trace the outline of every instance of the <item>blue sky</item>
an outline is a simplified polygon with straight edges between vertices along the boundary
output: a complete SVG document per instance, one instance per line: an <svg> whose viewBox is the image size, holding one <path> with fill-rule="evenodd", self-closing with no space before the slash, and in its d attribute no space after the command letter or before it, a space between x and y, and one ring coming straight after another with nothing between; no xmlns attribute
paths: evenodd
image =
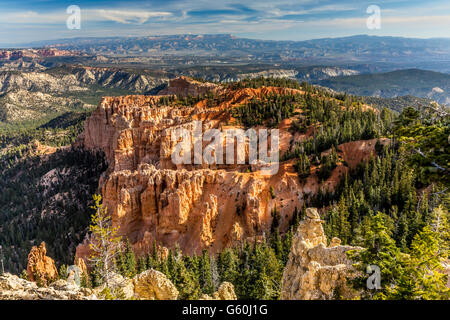
<svg viewBox="0 0 450 320"><path fill-rule="evenodd" d="M77 0L64 1L50 0L0 0L0 44L10 44L52 39L91 36L138 36L143 35L229 33L242 37L281 40L303 40L316 38L335 37L363 34L427 38L436 37L450 37L450 0L427 1L409 0L368 1L354 0L335 1L329 0L248 0L244 1L226 0L163 0L129 1L99 0L95 1ZM81 10L81 30L68 30L65 22L69 16L65 11L69 5L78 5ZM371 30L367 29L366 21L369 15L366 11L369 5L378 5L381 10L381 29Z"/></svg>

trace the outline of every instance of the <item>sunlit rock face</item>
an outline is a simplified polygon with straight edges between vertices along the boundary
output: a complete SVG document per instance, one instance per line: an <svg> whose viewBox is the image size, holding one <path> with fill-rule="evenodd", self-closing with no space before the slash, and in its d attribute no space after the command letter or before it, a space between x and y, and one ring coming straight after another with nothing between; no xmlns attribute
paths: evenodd
<svg viewBox="0 0 450 320"><path fill-rule="evenodd" d="M357 250L363 248L348 246L341 246L338 237L333 239L327 248L327 240L322 227L323 222L316 208L308 208L306 212L306 216L305 220L301 221L294 237L289 259L283 274L281 299L286 300L327 300L336 298L350 299L356 297L357 293L346 280L356 275L355 271L350 260L347 256L346 252L350 250Z"/></svg>
<svg viewBox="0 0 450 320"><path fill-rule="evenodd" d="M51 282L58 278L58 272L54 260L46 255L47 253L45 242L41 242L40 246L33 246L28 256L27 273L29 280L34 281L40 281L44 286Z"/></svg>
<svg viewBox="0 0 450 320"><path fill-rule="evenodd" d="M115 225L119 227L120 234L129 238L137 254L150 253L155 239L159 245L171 248L177 244L186 253L198 253L205 249L216 252L246 239L259 241L269 234L272 221L271 211L276 207L279 214L279 227L281 232L288 230L295 208L301 209L307 195L314 195L320 188L332 190L347 171L347 167L339 164L322 186L314 172L301 184L293 165L295 160L280 163L278 172L272 176L262 174L260 168L246 164L175 164L171 158L175 145L171 138L173 132L181 128L192 129L194 119L200 121L202 134L209 129L227 130L240 127L230 113L231 109L254 98L270 95L285 94L305 94L301 91L287 88L265 87L257 89L245 89L231 90L215 85L192 81L187 78L172 80L163 93L179 95L213 93L217 96L213 103L201 99L189 107L171 102L160 102L163 97L170 101L168 95L107 97L102 100L98 107L85 122L85 132L78 138L77 145L92 150L104 151L109 167L100 180L99 189ZM280 123L280 155L290 147L290 142L302 138L297 134L293 136L289 130L291 120L287 119ZM88 253L87 242L77 247L77 257L86 257ZM202 148L209 143L203 141ZM375 142L368 149L373 150ZM271 196L271 188L276 197Z"/></svg>

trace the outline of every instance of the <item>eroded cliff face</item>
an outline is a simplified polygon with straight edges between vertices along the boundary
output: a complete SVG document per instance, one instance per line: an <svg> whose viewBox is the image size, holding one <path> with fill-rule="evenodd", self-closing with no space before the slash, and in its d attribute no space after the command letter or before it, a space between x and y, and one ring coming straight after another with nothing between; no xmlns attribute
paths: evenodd
<svg viewBox="0 0 450 320"><path fill-rule="evenodd" d="M352 261L347 256L348 250L359 250L363 248L358 247L346 246L340 245L340 239L334 237L328 247L327 240L322 225L324 221L320 219L317 209L309 207L306 211L306 216L305 220L301 221L293 240L291 251L289 255L289 259L283 274L281 299L286 300L329 300L334 298L347 299L351 299L357 296L357 292L352 288L346 279L356 276L356 272L352 265Z"/></svg>
<svg viewBox="0 0 450 320"><path fill-rule="evenodd" d="M119 227L120 234L129 238L137 254L150 253L154 240L164 247L174 247L177 243L185 253L199 253L203 249L216 252L246 238L259 239L268 234L272 221L271 211L276 207L280 217L280 232L287 230L295 208L301 209L306 196L316 193L319 188L334 188L349 168L339 164L322 187L314 173L305 182L300 183L291 160L280 164L278 172L273 176L263 175L259 168L246 165L214 165L202 164L192 165L174 164L171 158L175 145L171 138L171 133L180 128L192 129L192 120L202 120L202 132L211 129L236 128L235 122L229 112L231 108L255 97L271 94L304 93L295 89L277 88L241 89L230 92L217 87L195 82L186 85L186 79L172 81L165 93L204 93L205 88L212 88L219 96L216 105L210 106L204 99L189 107L174 104L168 105L161 104L161 96L129 96L104 98L98 107L86 121L85 130L78 143L88 149L104 151L109 167L100 180L99 186L104 202L113 218L113 224ZM287 150L294 138L288 130L289 126L283 121L280 125L280 154ZM86 257L88 250L86 242L77 248L77 257ZM271 197L270 188L274 190L275 198Z"/></svg>

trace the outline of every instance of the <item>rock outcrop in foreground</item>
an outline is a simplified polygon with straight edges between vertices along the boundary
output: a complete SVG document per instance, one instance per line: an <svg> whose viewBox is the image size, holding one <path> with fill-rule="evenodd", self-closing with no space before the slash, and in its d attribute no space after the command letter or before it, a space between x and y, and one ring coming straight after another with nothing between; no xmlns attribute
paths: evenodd
<svg viewBox="0 0 450 320"><path fill-rule="evenodd" d="M165 274L153 269L149 269L137 275L133 279L122 277L121 275L114 273L111 278L109 287L113 293L119 293L121 299L152 300L177 300L179 296L179 292L175 286ZM202 296L201 300L237 300L233 285L228 282L223 282L215 293L211 296L206 295ZM102 293L106 286L104 285L94 289L94 291L98 297L102 298Z"/></svg>
<svg viewBox="0 0 450 320"><path fill-rule="evenodd" d="M356 277L356 272L346 254L348 250L363 249L358 247L346 246L340 245L340 240L334 237L329 247L327 247L327 240L322 227L323 219L322 221L316 208L308 208L306 212L306 218L300 224L294 237L289 259L283 274L281 299L286 300L327 300L335 298L350 299L357 295L348 282L348 278Z"/></svg>
<svg viewBox="0 0 450 320"><path fill-rule="evenodd" d="M15 275L6 273L0 276L0 300L101 300L105 298L104 295L105 285L92 289L79 287L74 281L58 279L47 286L40 287L34 282L23 279ZM114 274L111 278L109 287L117 299L158 300L177 300L179 295L178 291L174 284L162 273L151 268L137 275L132 279L123 277L118 274ZM228 282L223 282L215 293L211 296L204 295L201 299L206 300L236 300L237 297L234 291L234 286Z"/></svg>
<svg viewBox="0 0 450 320"><path fill-rule="evenodd" d="M212 297L208 295L203 295L200 300L237 300L237 297L234 289L234 285L232 283L228 282L223 282L219 287L217 291L213 293Z"/></svg>
<svg viewBox="0 0 450 320"><path fill-rule="evenodd" d="M58 278L58 272L53 259L46 256L47 251L46 247L45 242L42 242L39 247L33 246L28 256L27 274L30 281L40 281L44 286Z"/></svg>
<svg viewBox="0 0 450 320"><path fill-rule="evenodd" d="M155 270L151 269L141 273L133 278L134 294L136 299L145 300L177 300L179 292L170 280L162 273Z"/></svg>
<svg viewBox="0 0 450 320"><path fill-rule="evenodd" d="M18 276L7 273L0 276L0 300L96 300L97 298L91 289L81 288L74 284L63 280L58 280L52 283L47 287L39 287L36 283L19 278Z"/></svg>
<svg viewBox="0 0 450 320"><path fill-rule="evenodd" d="M153 269L149 269L137 275L132 279L124 277L117 273L113 273L109 281L109 288L112 294L116 296L116 298L121 299L152 300L177 300L179 293L174 284L162 273ZM98 297L102 298L106 286L104 283L103 285L94 289L94 291Z"/></svg>

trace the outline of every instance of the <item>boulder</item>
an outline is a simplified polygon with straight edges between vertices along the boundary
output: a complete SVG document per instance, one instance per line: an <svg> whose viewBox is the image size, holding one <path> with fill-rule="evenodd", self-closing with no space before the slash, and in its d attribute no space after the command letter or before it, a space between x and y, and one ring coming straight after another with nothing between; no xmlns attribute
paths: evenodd
<svg viewBox="0 0 450 320"><path fill-rule="evenodd" d="M122 275L112 272L109 277L108 284L108 288L110 289L110 293L114 296L115 299L121 299L126 300L134 298L134 288L133 281L130 279L122 276ZM96 292L98 296L102 297L102 292L106 289L106 284L104 284L99 287L95 288L95 292Z"/></svg>
<svg viewBox="0 0 450 320"><path fill-rule="evenodd" d="M219 286L218 291L214 292L212 296L205 294L202 295L199 300L237 300L237 297L235 293L233 284L229 282L224 282Z"/></svg>
<svg viewBox="0 0 450 320"><path fill-rule="evenodd" d="M177 300L179 292L171 281L162 273L155 270L151 269L141 273L133 278L134 290L134 295L136 299L145 300Z"/></svg>
<svg viewBox="0 0 450 320"><path fill-rule="evenodd" d="M219 286L218 291L213 294L213 299L216 300L237 300L237 297L235 293L233 284L229 282L224 282Z"/></svg>

